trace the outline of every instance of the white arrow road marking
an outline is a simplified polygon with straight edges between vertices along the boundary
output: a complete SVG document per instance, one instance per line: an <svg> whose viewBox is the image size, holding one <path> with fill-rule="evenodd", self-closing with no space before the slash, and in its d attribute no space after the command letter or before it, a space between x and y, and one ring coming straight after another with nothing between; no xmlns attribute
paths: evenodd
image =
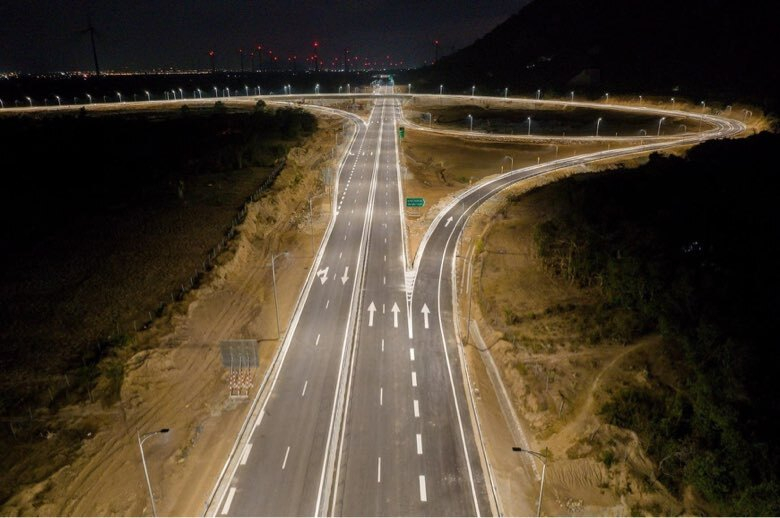
<svg viewBox="0 0 780 518"><path fill-rule="evenodd" d="M321 284L324 284L327 280L328 275L329 267L324 268L324 269L317 271L316 275L320 278Z"/></svg>
<svg viewBox="0 0 780 518"><path fill-rule="evenodd" d="M398 314L400 311L399 307L398 307L397 303L394 303L392 308L391 310L394 316L394 327L397 328L398 326Z"/></svg>
<svg viewBox="0 0 780 518"><path fill-rule="evenodd" d="M345 267L344 275L341 278L343 286L345 284L349 278L348 276L348 272L349 266Z"/></svg>
<svg viewBox="0 0 780 518"><path fill-rule="evenodd" d="M374 312L376 311L376 307L373 301L369 305L368 309L369 315L369 327L372 327L373 325Z"/></svg>
<svg viewBox="0 0 780 518"><path fill-rule="evenodd" d="M446 221L444 226L446 227L452 222L453 218L453 216L450 216Z"/></svg>
<svg viewBox="0 0 780 518"><path fill-rule="evenodd" d="M421 310L424 316L424 325L425 329L429 329L429 315L430 311L426 304L424 304Z"/></svg>

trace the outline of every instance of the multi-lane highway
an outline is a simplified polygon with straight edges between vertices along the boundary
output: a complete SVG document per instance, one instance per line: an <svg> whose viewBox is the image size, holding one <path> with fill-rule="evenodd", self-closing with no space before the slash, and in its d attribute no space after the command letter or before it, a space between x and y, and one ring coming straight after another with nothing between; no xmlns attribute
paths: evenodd
<svg viewBox="0 0 780 518"><path fill-rule="evenodd" d="M728 118L696 114L710 129L664 138L646 138L642 144L571 157L512 171L475 186L455 197L437 216L424 237L412 265L407 265L402 186L398 162L397 125L402 120L399 96L375 96L368 122L341 111L356 127L339 168L333 195L333 215L274 363L254 401L231 456L227 461L208 505L207 514L219 516L360 515L487 515L501 509L489 482L476 427L455 323L454 260L458 240L467 219L481 203L512 184L561 169L739 134L745 130L745 124ZM609 109L640 111L665 116L692 116L682 111L608 105ZM604 109L603 103L558 103Z"/></svg>
<svg viewBox="0 0 780 518"><path fill-rule="evenodd" d="M453 260L458 238L469 215L484 201L511 184L562 168L698 142L704 138L729 136L744 130L743 123L712 116L702 116L713 128L707 132L670 139L648 139L650 143L578 156L513 171L463 192L437 216L423 240L412 267L407 267L397 144L397 124L401 114L397 99L377 99L367 124L360 123L338 174L334 215L294 315L271 380L259 398L233 456L227 466L208 513L218 515L484 515L496 511L484 473L463 376L463 365L454 321ZM672 115L684 114L667 110L658 113Z"/></svg>
<svg viewBox="0 0 780 518"><path fill-rule="evenodd" d="M223 480L210 512L219 515L471 515L490 513L459 371L453 364L428 313L420 313L410 320L406 283L406 258L397 149L398 101L378 100L367 123L359 126L340 171L333 217L287 335L273 380L257 405Z"/></svg>

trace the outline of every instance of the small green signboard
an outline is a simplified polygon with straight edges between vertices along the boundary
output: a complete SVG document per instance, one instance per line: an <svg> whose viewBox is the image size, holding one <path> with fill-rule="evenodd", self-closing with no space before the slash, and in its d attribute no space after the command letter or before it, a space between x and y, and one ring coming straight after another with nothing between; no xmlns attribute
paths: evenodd
<svg viewBox="0 0 780 518"><path fill-rule="evenodd" d="M407 197L406 200L406 207L422 207L426 204L424 198L413 198Z"/></svg>
<svg viewBox="0 0 780 518"><path fill-rule="evenodd" d="M398 132L399 132L399 136L400 138L404 138L405 134L405 127L399 127Z"/></svg>

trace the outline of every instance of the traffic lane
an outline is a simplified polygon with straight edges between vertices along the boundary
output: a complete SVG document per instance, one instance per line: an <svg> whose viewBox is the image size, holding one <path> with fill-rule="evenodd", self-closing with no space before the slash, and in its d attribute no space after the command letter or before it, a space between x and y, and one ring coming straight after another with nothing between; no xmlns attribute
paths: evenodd
<svg viewBox="0 0 780 518"><path fill-rule="evenodd" d="M301 347L290 347L288 368L266 404L266 426L270 416L276 414L280 422L279 429L299 431L293 443L304 444L290 457L292 445L282 446L285 441L290 442L289 436L276 433L263 434L263 422L259 422L262 446L255 449L250 466L264 466L277 449L285 452L280 469L285 473L264 480L265 470L250 473L251 468L244 470L248 476L237 473L237 477L253 479L260 482L261 486L267 489L262 500L244 499L244 492L238 483L232 510L235 514L311 514L315 508L309 509L303 494L306 486L318 481L317 472L312 473L309 467L319 464L314 457L319 456L319 449L312 447L316 442L323 443L330 417L319 411L329 405L311 403L312 397L302 405L296 400L301 378L305 388L311 378L312 388L309 394L318 387L334 385L339 354L328 354L328 368L322 370L322 359L316 368L312 368L311 356L304 353L301 359ZM309 316L306 309L313 307L310 301L316 301L316 296L308 299L302 313L302 321L318 316L319 307ZM296 408L290 405L291 401L298 404L299 412L277 411L277 406L281 409ZM306 327L302 325L300 334L297 329L292 340L297 342L301 335L306 335ZM343 315L349 312L349 305L338 304ZM317 426L311 427L311 416L317 416ZM329 336L337 335L338 331L329 329ZM307 377L307 373L317 373L320 375ZM289 498L291 493L302 498ZM321 391L326 399L328 390ZM323 347L320 351L329 350ZM285 488L282 492L279 487ZM256 459L261 459L259 464Z"/></svg>

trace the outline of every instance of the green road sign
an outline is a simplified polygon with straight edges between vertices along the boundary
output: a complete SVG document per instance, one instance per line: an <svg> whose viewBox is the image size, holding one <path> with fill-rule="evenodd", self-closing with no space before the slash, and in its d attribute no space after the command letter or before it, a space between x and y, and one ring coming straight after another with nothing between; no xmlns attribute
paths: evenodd
<svg viewBox="0 0 780 518"><path fill-rule="evenodd" d="M399 130L399 136L400 138L404 138L405 134L405 127L399 127L398 132Z"/></svg>
<svg viewBox="0 0 780 518"><path fill-rule="evenodd" d="M424 198L413 198L407 197L406 200L406 207L422 207L426 204Z"/></svg>

